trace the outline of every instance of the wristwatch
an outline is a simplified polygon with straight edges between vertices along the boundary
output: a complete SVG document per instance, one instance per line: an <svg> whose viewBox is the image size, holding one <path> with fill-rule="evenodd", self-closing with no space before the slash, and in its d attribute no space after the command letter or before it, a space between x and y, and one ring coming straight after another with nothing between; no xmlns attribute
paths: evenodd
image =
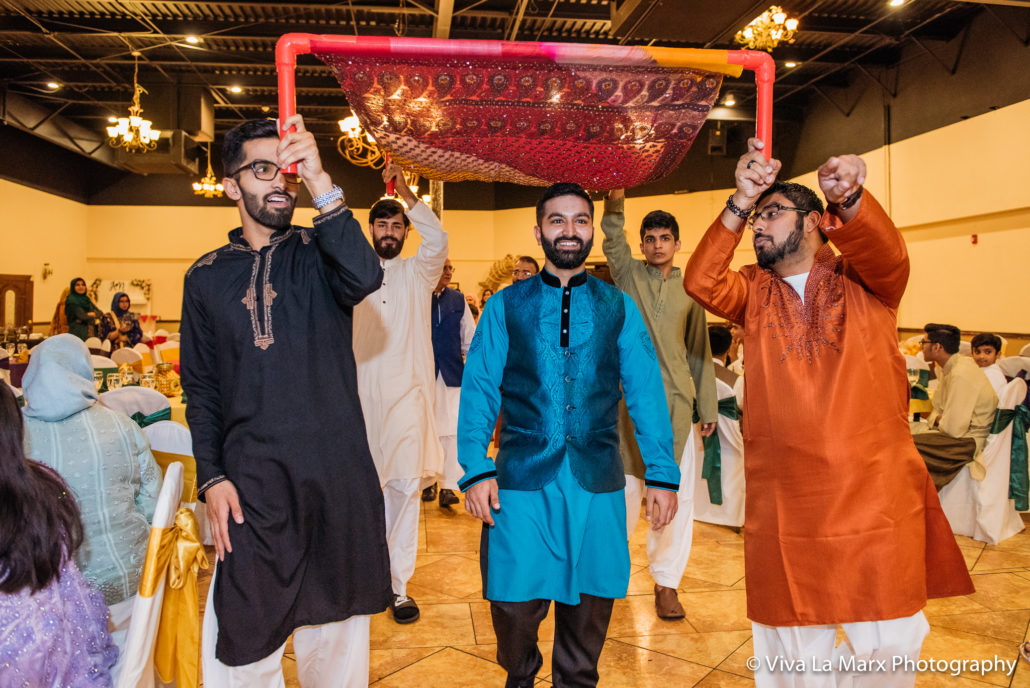
<svg viewBox="0 0 1030 688"><path fill-rule="evenodd" d="M312 199L314 207L319 210L331 203L335 201L339 201L343 200L343 192L340 186L334 184L333 187L328 191L315 197Z"/></svg>

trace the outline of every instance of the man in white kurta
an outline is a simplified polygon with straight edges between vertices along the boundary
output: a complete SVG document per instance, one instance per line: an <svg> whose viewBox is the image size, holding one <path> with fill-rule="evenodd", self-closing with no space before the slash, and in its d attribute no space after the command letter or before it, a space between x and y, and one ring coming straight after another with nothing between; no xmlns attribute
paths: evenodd
<svg viewBox="0 0 1030 688"><path fill-rule="evenodd" d="M397 623L411 623L419 618L418 606L406 594L406 585L414 571L417 549L420 482L423 476L439 474L444 460L434 421L435 389L430 317L432 293L442 274L448 248L447 236L434 212L410 192L397 165L387 166L383 180L392 179L408 209L404 214L399 203L389 200L379 201L370 212L369 231L384 271L383 285L354 308L353 348L357 365L358 387L370 449L383 488L394 600L391 609ZM405 258L399 256L410 225L414 225L422 240L414 256Z"/></svg>

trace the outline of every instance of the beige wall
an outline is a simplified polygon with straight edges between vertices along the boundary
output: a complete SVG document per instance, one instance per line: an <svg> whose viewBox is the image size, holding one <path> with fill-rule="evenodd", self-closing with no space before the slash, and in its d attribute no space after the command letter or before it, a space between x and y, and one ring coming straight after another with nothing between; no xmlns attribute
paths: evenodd
<svg viewBox="0 0 1030 688"><path fill-rule="evenodd" d="M952 322L966 329L1030 332L1030 309L1024 305L1030 281L1026 276L1030 245L1030 187L1025 180L1025 161L1030 153L1030 100L863 154L868 166L867 188L887 206L909 242L913 273L898 316L900 326L917 327L928 321ZM153 280L152 312L166 319L178 319L183 272L196 258L225 242L225 233L238 224L238 215L228 201L217 207L87 206L0 180L0 194L10 218L0 230L0 272L35 275L35 320L48 320L59 293L72 277L115 279L149 278ZM476 293L491 264L507 254L529 254L541 259L543 255L533 236L534 214L532 207L494 212L444 211L444 223L450 234L451 258L457 269L454 278L466 292ZM628 237L636 252L639 221L648 210L661 208L678 216L683 249L676 262L682 266L705 229L722 208L728 190L628 199L627 204ZM755 260L747 235L733 263L738 266ZM43 262L49 262L56 274L44 283L39 277ZM298 210L296 222L310 224L312 209ZM419 242L413 232L404 253L411 256ZM591 259L602 260L599 232ZM797 179L814 186L814 171ZM354 211L364 226L367 210Z"/></svg>

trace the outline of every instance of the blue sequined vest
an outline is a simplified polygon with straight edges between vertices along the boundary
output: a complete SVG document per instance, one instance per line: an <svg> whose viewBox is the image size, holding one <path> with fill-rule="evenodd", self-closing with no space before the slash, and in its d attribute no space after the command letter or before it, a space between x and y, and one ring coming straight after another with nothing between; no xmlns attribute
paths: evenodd
<svg viewBox="0 0 1030 688"><path fill-rule="evenodd" d="M593 324L593 334L578 346L563 346L558 332L541 332L540 316L545 298L562 298L561 286L548 286L543 280L558 281L544 272L538 277L529 279L502 290L509 341L507 360L502 381L502 423L496 467L500 489L536 490L552 481L567 455L574 475L582 488L595 493L617 491L625 486L624 470L619 452L618 405L621 395L617 340L625 317L623 294L613 287L584 273L570 279L570 289L576 292L576 310L571 321L589 317Z"/></svg>

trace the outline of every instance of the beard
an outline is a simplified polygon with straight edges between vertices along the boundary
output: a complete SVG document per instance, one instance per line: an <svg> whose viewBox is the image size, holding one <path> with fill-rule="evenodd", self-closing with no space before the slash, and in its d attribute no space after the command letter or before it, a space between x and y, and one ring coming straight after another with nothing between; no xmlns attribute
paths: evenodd
<svg viewBox="0 0 1030 688"><path fill-rule="evenodd" d="M558 240L575 240L578 244L578 248L569 250L557 249L554 243L541 235L541 244L545 256L557 269L571 269L581 266L588 257L593 245L593 236L585 243L578 237L558 237Z"/></svg>
<svg viewBox="0 0 1030 688"><path fill-rule="evenodd" d="M776 244L768 235L762 235L769 243L758 244L758 235L753 241L758 265L762 268L768 269L787 256L796 252L800 247L804 234L802 221L797 224L795 228L782 243Z"/></svg>
<svg viewBox="0 0 1030 688"><path fill-rule="evenodd" d="M296 198L285 192L272 192L259 200L257 195L242 191L245 210L251 218L263 226L276 230L283 230L289 228L291 224L296 202ZM291 201L289 207L278 209L269 208L266 204L268 198L273 195L286 195Z"/></svg>
<svg viewBox="0 0 1030 688"><path fill-rule="evenodd" d="M401 253L404 243L404 238L398 239L391 236L373 237L373 246L376 253L384 260L389 260L396 257Z"/></svg>

